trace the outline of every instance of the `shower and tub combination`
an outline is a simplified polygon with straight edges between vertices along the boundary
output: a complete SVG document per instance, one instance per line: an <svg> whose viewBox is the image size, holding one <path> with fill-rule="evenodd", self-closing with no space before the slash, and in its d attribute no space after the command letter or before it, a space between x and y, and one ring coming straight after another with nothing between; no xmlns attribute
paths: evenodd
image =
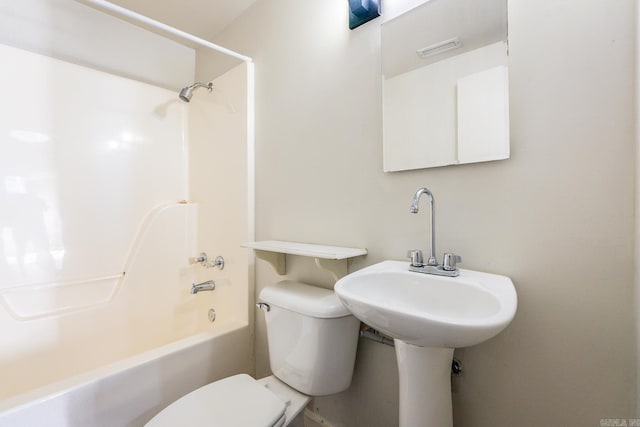
<svg viewBox="0 0 640 427"><path fill-rule="evenodd" d="M195 67L196 50L103 13L105 8L151 27L155 22L105 2L90 0L96 9L74 1L59 5L50 19L81 22L103 39L114 38L111 47L126 56L128 51L116 40L119 33L131 44L157 51L167 50L191 60L191 69L145 75L161 68L155 64L136 64L134 48L127 67L103 62L107 55L97 51L85 58L83 49L63 44L66 39L92 40L79 28L63 27L72 34L44 37L42 43L56 42L31 51L29 25L38 25L35 18L16 23L16 28L25 27L23 36L0 29L0 53L6 61L0 72L0 83L4 96L0 108L0 294L0 426L135 426L143 424L170 402L205 383L236 373L253 371L249 297L252 291L250 254L238 245L253 238L252 131L253 66L249 58L239 55L236 67L214 76L216 81L186 85L207 71ZM29 16L33 4L0 5L0 17ZM188 261L202 251L224 256L224 269L215 268L215 259L203 265ZM216 46L176 30L174 36L189 38L189 42L213 50ZM221 194L211 189L222 180L230 191ZM172 32L171 28L157 22L158 32Z"/></svg>

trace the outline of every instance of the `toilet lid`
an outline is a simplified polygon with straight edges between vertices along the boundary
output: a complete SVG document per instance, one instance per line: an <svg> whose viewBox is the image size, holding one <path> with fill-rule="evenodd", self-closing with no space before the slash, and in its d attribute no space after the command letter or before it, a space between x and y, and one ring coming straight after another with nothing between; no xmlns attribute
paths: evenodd
<svg viewBox="0 0 640 427"><path fill-rule="evenodd" d="M247 374L238 374L206 385L184 396L168 406L147 423L145 427L174 427L179 426L202 427L206 426L225 427L237 426L248 427L272 427L283 417L286 406L284 402Z"/></svg>

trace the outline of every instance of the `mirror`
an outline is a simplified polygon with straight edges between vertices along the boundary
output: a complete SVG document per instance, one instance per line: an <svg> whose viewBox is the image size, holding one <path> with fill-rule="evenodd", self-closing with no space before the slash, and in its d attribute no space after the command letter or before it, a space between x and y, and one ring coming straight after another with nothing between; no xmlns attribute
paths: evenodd
<svg viewBox="0 0 640 427"><path fill-rule="evenodd" d="M504 159L509 158L509 117L507 19L507 0L432 0L382 24L383 106L383 164L385 172L408 170Z"/></svg>

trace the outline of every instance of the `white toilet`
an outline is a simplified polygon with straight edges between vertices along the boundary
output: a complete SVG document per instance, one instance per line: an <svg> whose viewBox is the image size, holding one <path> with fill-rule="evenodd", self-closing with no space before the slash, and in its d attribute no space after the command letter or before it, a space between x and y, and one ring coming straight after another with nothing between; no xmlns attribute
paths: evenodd
<svg viewBox="0 0 640 427"><path fill-rule="evenodd" d="M355 359L360 322L346 309L332 291L292 281L283 281L263 289L259 297L266 319L270 364L273 376L257 380L245 374L236 375L206 385L184 396L164 409L145 425L149 427L204 426L229 427L233 426L252 427L278 427L288 425L304 408L312 396L335 394L348 388L351 381Z"/></svg>

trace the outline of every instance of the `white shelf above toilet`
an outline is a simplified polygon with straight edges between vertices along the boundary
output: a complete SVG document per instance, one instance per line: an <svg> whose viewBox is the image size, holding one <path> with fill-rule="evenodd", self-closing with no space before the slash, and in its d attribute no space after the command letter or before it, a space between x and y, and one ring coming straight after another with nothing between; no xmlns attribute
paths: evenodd
<svg viewBox="0 0 640 427"><path fill-rule="evenodd" d="M356 248L329 246L303 243L282 241L260 241L244 243L240 246L244 247L254 249L257 257L270 263L278 274L282 275L286 274L286 254L310 257L315 258L316 265L321 268L330 271L337 280L347 274L347 260L354 257L366 255L368 250L361 248Z"/></svg>

